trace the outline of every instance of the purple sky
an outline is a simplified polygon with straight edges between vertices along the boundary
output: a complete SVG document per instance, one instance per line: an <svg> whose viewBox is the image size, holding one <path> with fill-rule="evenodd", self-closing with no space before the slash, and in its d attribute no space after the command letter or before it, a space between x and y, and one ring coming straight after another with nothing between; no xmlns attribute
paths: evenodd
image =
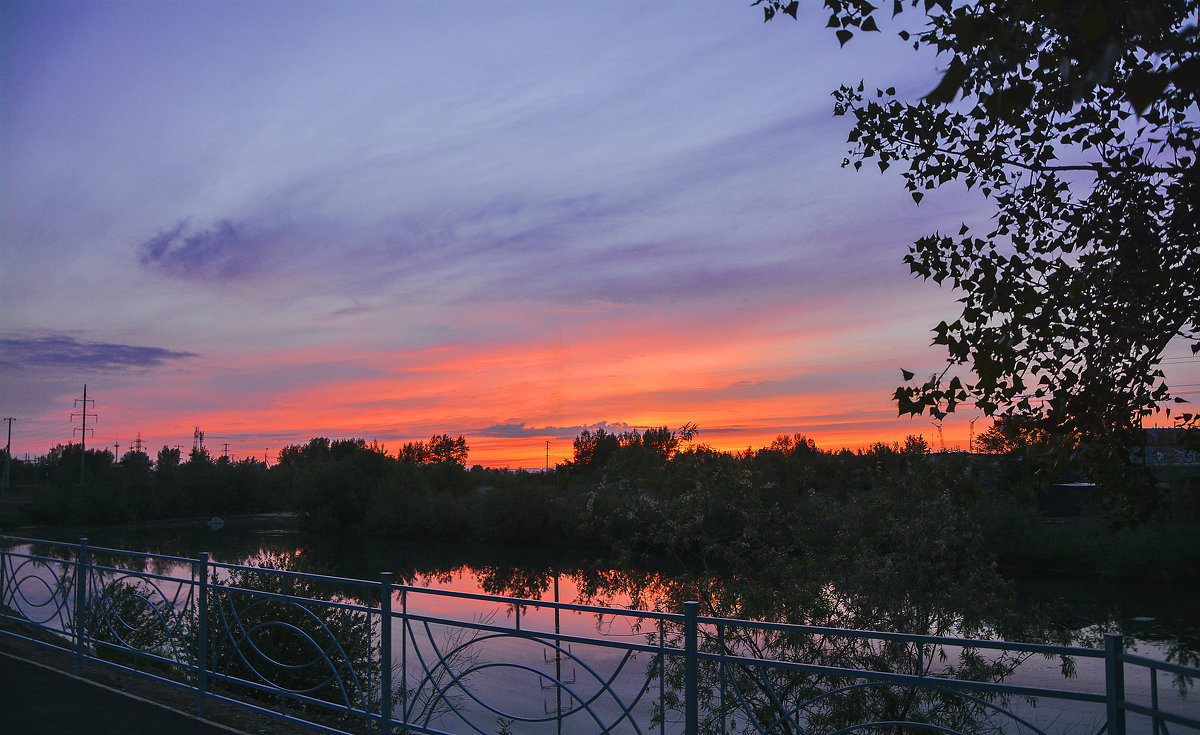
<svg viewBox="0 0 1200 735"><path fill-rule="evenodd" d="M927 346L932 325L953 314L953 293L912 280L901 261L908 243L927 232L986 220L986 204L958 190L937 191L916 208L896 176L840 168L850 121L832 117L832 89L863 79L916 99L936 83L937 61L879 33L839 49L815 1L798 24L786 18L767 24L747 2L4 2L0 11L0 412L15 417L13 453L39 453L71 438L70 407L86 382L100 417L93 445L129 444L139 430L152 447L188 443L195 425L242 457L320 434L399 442L443 432L470 437L473 463L539 467L550 439L553 459L565 458L580 427L699 423L702 439L723 449L757 445L780 432L804 431L828 448L935 431L926 419L897 421L889 397L903 368L937 370L944 356ZM946 424L947 437L965 445L966 414Z"/></svg>

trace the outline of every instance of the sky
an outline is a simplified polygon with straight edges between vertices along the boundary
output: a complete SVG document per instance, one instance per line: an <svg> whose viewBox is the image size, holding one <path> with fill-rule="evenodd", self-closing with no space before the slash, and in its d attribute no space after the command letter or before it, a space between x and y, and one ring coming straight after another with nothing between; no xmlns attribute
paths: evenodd
<svg viewBox="0 0 1200 735"><path fill-rule="evenodd" d="M925 234L985 222L991 210L976 196L947 186L914 205L898 174L842 168L850 122L832 115L831 90L862 80L915 99L936 85L939 60L880 33L839 46L815 1L800 16L763 23L762 11L740 0L659 2L173 1L6 2L0 5L0 412L12 422L12 453L36 455L80 436L76 400L86 384L94 420L88 446L129 448L139 433L152 455L161 445L190 447L194 428L203 429L210 453L274 458L282 447L318 436L377 440L390 449L440 433L467 437L471 464L519 468L567 460L579 431L698 424L702 443L728 450L765 446L778 434L803 432L824 448L858 448L922 433L932 445L967 446L973 412L952 416L939 431L927 417L899 418L891 397L904 368L926 375L944 367L945 354L929 345L932 326L955 315L953 291L914 279L901 261L910 243Z"/></svg>

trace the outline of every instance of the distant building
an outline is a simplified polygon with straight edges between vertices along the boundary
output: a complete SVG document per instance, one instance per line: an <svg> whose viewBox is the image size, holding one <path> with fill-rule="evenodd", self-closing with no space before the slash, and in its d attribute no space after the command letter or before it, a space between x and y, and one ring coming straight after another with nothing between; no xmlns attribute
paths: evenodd
<svg viewBox="0 0 1200 735"><path fill-rule="evenodd" d="M1189 446L1185 444L1185 431L1177 428L1155 428L1146 430L1145 459L1147 465L1156 466L1191 467L1200 468L1200 447L1193 443Z"/></svg>
<svg viewBox="0 0 1200 735"><path fill-rule="evenodd" d="M1141 455L1134 458L1138 461L1144 461L1162 483L1161 487L1167 490L1171 518L1181 522L1200 522L1200 446L1187 443L1184 430L1175 428L1158 428L1145 430L1145 444ZM1054 483L1037 494L1038 510L1047 518L1069 518L1082 516L1088 512L1098 486L1088 482Z"/></svg>
<svg viewBox="0 0 1200 735"><path fill-rule="evenodd" d="M1038 492L1037 499L1039 511L1047 518L1065 518L1078 517L1084 515L1091 503L1097 486L1095 483L1081 482L1052 484L1045 490Z"/></svg>

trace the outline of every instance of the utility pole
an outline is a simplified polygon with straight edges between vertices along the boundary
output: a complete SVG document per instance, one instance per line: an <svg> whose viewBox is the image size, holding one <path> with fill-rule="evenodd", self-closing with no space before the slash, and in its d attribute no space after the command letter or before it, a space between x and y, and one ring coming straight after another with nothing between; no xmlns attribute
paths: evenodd
<svg viewBox="0 0 1200 735"><path fill-rule="evenodd" d="M12 422L17 419L10 417L5 417L3 420L8 422L8 435L5 451L4 465L2 479L0 479L0 490L7 490L10 486L10 469L11 447L11 432Z"/></svg>
<svg viewBox="0 0 1200 735"><path fill-rule="evenodd" d="M550 441L546 439L546 460L545 469L548 474L549 459Z"/></svg>
<svg viewBox="0 0 1200 735"><path fill-rule="evenodd" d="M227 458L228 458L228 448L229 444L226 442L225 444L224 442L223 456Z"/></svg>
<svg viewBox="0 0 1200 735"><path fill-rule="evenodd" d="M84 383L83 390L83 397L75 400L75 407L81 408L79 413L72 413L72 419L78 414L81 418L80 436L81 440L81 463L80 486L82 487L84 483L85 458L86 454L86 439L87 431L95 431L87 426L87 417L97 419L97 415L93 413L89 414L88 411L89 403L93 408L96 401L87 399L87 387Z"/></svg>

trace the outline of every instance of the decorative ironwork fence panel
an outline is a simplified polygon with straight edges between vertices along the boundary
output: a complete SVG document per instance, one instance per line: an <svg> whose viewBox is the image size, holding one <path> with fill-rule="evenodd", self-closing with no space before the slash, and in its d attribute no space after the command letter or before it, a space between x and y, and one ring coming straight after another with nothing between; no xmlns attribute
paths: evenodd
<svg viewBox="0 0 1200 735"><path fill-rule="evenodd" d="M1159 735L1200 730L1200 704L1191 693L1200 670L1128 653L1120 636L1108 635L1105 650L800 626L699 616L696 602L668 614L394 585L386 572L375 582L293 572L277 557L249 566L101 548L0 536L0 634L74 653L77 671L94 664L130 671L194 691L199 713L212 698L233 702L335 733L560 733L774 735L863 732ZM1068 674L1088 669L1104 688L1082 686Z"/></svg>

